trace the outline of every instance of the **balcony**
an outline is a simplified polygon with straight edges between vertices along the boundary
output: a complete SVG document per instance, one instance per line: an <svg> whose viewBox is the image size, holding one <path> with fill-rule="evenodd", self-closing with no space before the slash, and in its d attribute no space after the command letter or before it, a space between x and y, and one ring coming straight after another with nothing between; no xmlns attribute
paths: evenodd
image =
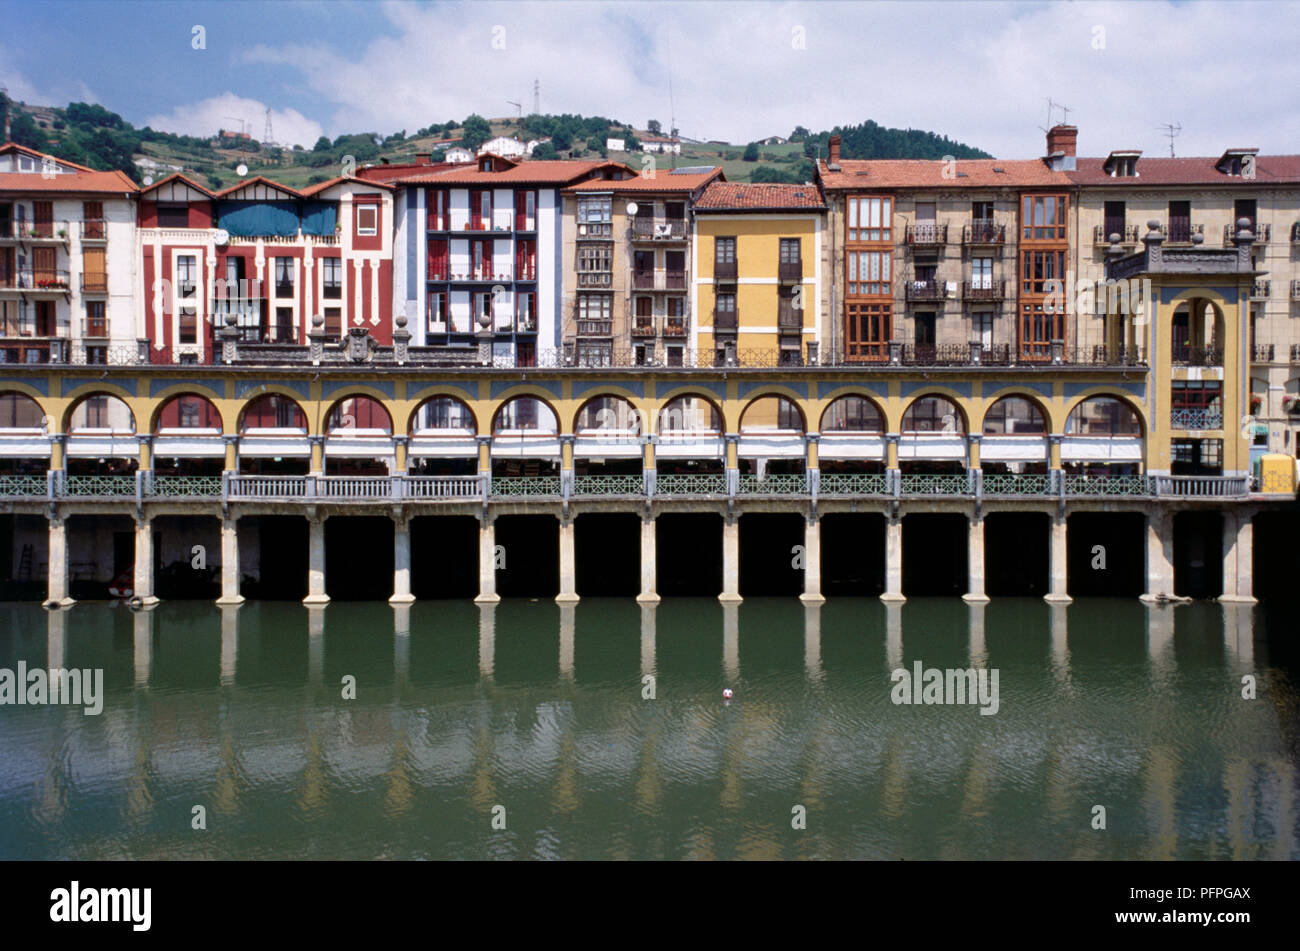
<svg viewBox="0 0 1300 951"><path fill-rule="evenodd" d="M1172 429L1189 431L1222 430L1223 426L1223 418L1221 409L1198 407L1194 408L1176 407L1171 410L1170 424Z"/></svg>
<svg viewBox="0 0 1300 951"><path fill-rule="evenodd" d="M1271 289L1271 281L1267 280L1254 280L1252 288L1251 299L1257 300L1269 298Z"/></svg>
<svg viewBox="0 0 1300 951"><path fill-rule="evenodd" d="M20 241L37 244L56 243L67 244L70 230L70 222L61 220L37 223L30 221L11 220L0 225L0 240L11 241Z"/></svg>
<svg viewBox="0 0 1300 951"><path fill-rule="evenodd" d="M1256 223L1251 229L1254 235L1254 244L1260 244L1267 243L1271 236L1271 225ZM1238 230L1235 225L1225 225L1223 231L1223 246L1233 246L1235 242L1235 236Z"/></svg>
<svg viewBox="0 0 1300 951"><path fill-rule="evenodd" d="M514 280L522 282L533 282L537 281L537 269L535 263L526 263L516 267Z"/></svg>
<svg viewBox="0 0 1300 951"><path fill-rule="evenodd" d="M715 331L736 331L738 326L738 311L735 309L721 310L715 308L713 312L713 323Z"/></svg>
<svg viewBox="0 0 1300 951"><path fill-rule="evenodd" d="M1005 280L999 280L989 281L987 280L963 282L963 297L966 301L975 302L1002 301L1005 296Z"/></svg>
<svg viewBox="0 0 1300 951"><path fill-rule="evenodd" d="M905 282L905 293L907 301L940 301L945 300L947 295L945 282L934 280L914 280Z"/></svg>
<svg viewBox="0 0 1300 951"><path fill-rule="evenodd" d="M1194 347L1186 345L1175 344L1172 348L1171 360L1175 366L1202 366L1221 367L1223 363L1223 355L1220 349L1212 347Z"/></svg>
<svg viewBox="0 0 1300 951"><path fill-rule="evenodd" d="M107 286L108 282L107 274L103 273L83 273L80 276L80 289L83 294L106 294L108 290Z"/></svg>
<svg viewBox="0 0 1300 951"><path fill-rule="evenodd" d="M971 223L963 227L963 246L990 246L1003 245L1005 241L1006 230L1005 225L997 224L993 219L972 219Z"/></svg>
<svg viewBox="0 0 1300 951"><path fill-rule="evenodd" d="M798 282L803 280L803 264L801 259L794 261L782 261L778 262L778 280L782 282Z"/></svg>
<svg viewBox="0 0 1300 951"><path fill-rule="evenodd" d="M1110 239L1112 234L1119 234L1121 245L1136 245L1140 242L1139 228L1135 225L1121 225L1117 223L1106 224L1094 226L1093 241L1095 245L1106 247L1112 243Z"/></svg>
<svg viewBox="0 0 1300 951"><path fill-rule="evenodd" d="M630 332L632 337L643 338L656 336L655 321L653 317L641 316L633 318L632 326Z"/></svg>
<svg viewBox="0 0 1300 951"><path fill-rule="evenodd" d="M1248 477L1158 475L1151 477L1154 494L1163 498L1238 498L1249 495L1249 481Z"/></svg>
<svg viewBox="0 0 1300 951"><path fill-rule="evenodd" d="M1271 344L1264 345L1260 344L1252 345L1252 362L1257 363L1270 363L1274 362L1275 356L1275 346Z"/></svg>
<svg viewBox="0 0 1300 951"><path fill-rule="evenodd" d="M83 318L81 322L81 336L84 338L106 338L109 336L108 329L108 323L106 319L97 319Z"/></svg>
<svg viewBox="0 0 1300 951"><path fill-rule="evenodd" d="M686 276L684 271L633 271L633 289L638 290L661 291L680 291L686 289Z"/></svg>
<svg viewBox="0 0 1300 951"><path fill-rule="evenodd" d="M1293 280L1290 285L1290 299L1294 301L1296 300L1300 300L1300 280Z"/></svg>
<svg viewBox="0 0 1300 951"><path fill-rule="evenodd" d="M948 226L929 222L918 222L906 225L904 236L904 243L909 246L916 247L933 247L946 245Z"/></svg>
<svg viewBox="0 0 1300 951"><path fill-rule="evenodd" d="M802 332L803 326L803 310L795 308L790 300L780 299L778 303L778 329L782 334L791 332L798 333Z"/></svg>
<svg viewBox="0 0 1300 951"><path fill-rule="evenodd" d="M725 262L719 261L715 261L714 266L714 277L715 281L734 281L737 279L738 269L736 261Z"/></svg>
<svg viewBox="0 0 1300 951"><path fill-rule="evenodd" d="M107 241L107 220L102 218L86 219L79 222L81 243L94 243Z"/></svg>
<svg viewBox="0 0 1300 951"><path fill-rule="evenodd" d="M1174 221L1167 224L1160 224L1160 231L1170 243L1191 243L1194 235L1204 236L1204 225L1191 223L1187 221Z"/></svg>
<svg viewBox="0 0 1300 951"><path fill-rule="evenodd" d="M495 273L489 268L472 268L468 271L463 273L452 273L450 277L451 282L466 283L480 283L507 282L511 280L511 275L507 272Z"/></svg>
<svg viewBox="0 0 1300 951"><path fill-rule="evenodd" d="M577 271L577 286L581 288L612 288L612 271L596 271Z"/></svg>
<svg viewBox="0 0 1300 951"><path fill-rule="evenodd" d="M598 319L578 318L576 322L578 337L607 337L612 335L612 319Z"/></svg>
<svg viewBox="0 0 1300 951"><path fill-rule="evenodd" d="M1292 244L1300 244L1300 222L1297 222L1291 226L1290 239Z"/></svg>
<svg viewBox="0 0 1300 951"><path fill-rule="evenodd" d="M631 218L630 235L633 241L667 242L684 241L688 234L685 219L669 219L657 221L650 216L635 216Z"/></svg>
<svg viewBox="0 0 1300 951"><path fill-rule="evenodd" d="M688 330L688 319L684 316L667 316L665 320L663 331L664 337L686 337Z"/></svg>
<svg viewBox="0 0 1300 951"><path fill-rule="evenodd" d="M16 269L0 275L0 290L19 291L40 294L44 293L65 294L69 292L71 287L68 271L53 269L34 269L29 266L22 269Z"/></svg>
<svg viewBox="0 0 1300 951"><path fill-rule="evenodd" d="M608 240L612 238L612 224L608 222L589 222L577 224L577 239L582 240Z"/></svg>
<svg viewBox="0 0 1300 951"><path fill-rule="evenodd" d="M738 494L749 496L800 496L808 494L807 474L803 473L769 473L762 477L751 474L740 474L738 480Z"/></svg>

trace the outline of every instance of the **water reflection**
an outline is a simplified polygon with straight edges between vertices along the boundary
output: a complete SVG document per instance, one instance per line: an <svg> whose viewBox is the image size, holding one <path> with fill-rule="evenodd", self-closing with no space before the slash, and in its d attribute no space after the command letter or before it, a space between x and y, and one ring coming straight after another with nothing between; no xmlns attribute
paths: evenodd
<svg viewBox="0 0 1300 951"><path fill-rule="evenodd" d="M128 857L1003 858L1007 857L1300 859L1295 727L1298 708L1294 672L1273 661L1266 613L1240 604L1149 605L1132 601L911 600L906 603L676 600L644 605L623 601L299 605L249 602L239 607L165 603L145 612L95 603L47 612L29 605L1 605L0 666L102 667L106 694L101 717L67 706L5 706L0 778L0 858ZM890 672L926 668L996 668L1000 673L1000 710L985 717L972 705L894 705ZM191 808L198 803L209 812L208 833L191 834ZM1088 826L1094 804L1108 806L1107 834ZM1241 697L1246 674L1256 677L1259 700ZM807 829L790 828L795 806L807 810ZM490 827L496 806L506 809L506 830ZM344 677L356 678L356 700L343 699Z"/></svg>

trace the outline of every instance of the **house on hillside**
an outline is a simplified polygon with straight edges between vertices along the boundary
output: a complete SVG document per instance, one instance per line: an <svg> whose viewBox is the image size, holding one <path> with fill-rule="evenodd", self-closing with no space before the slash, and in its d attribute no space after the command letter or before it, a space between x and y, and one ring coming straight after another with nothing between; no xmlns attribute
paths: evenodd
<svg viewBox="0 0 1300 951"><path fill-rule="evenodd" d="M474 159L474 153L467 148L458 146L448 149L444 154L444 160L449 163L456 164L471 163Z"/></svg>
<svg viewBox="0 0 1300 951"><path fill-rule="evenodd" d="M681 141L675 137L670 137L647 135L640 138L642 151L648 153L652 152L664 154L672 153L681 154Z"/></svg>
<svg viewBox="0 0 1300 951"><path fill-rule="evenodd" d="M756 140L758 145L783 145L788 143L788 137L777 135L767 137Z"/></svg>
<svg viewBox="0 0 1300 951"><path fill-rule="evenodd" d="M622 138L607 138L606 143L606 151L626 151L626 141Z"/></svg>
<svg viewBox="0 0 1300 951"><path fill-rule="evenodd" d="M515 137L499 136L485 142L478 150L479 155L491 153L509 158L518 158L524 156L528 151L525 143Z"/></svg>

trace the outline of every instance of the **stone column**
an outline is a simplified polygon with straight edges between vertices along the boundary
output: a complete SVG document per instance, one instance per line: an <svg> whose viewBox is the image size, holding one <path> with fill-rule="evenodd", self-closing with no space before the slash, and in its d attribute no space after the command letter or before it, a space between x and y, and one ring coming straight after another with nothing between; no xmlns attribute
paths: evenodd
<svg viewBox="0 0 1300 951"><path fill-rule="evenodd" d="M887 601L901 602L905 600L902 590L902 552L903 544L902 517L897 518L887 518L886 529L885 574L886 588L880 599Z"/></svg>
<svg viewBox="0 0 1300 951"><path fill-rule="evenodd" d="M562 603L572 603L580 600L576 590L576 582L574 530L574 520L570 518L561 518L559 528L559 592L555 601Z"/></svg>
<svg viewBox="0 0 1300 951"><path fill-rule="evenodd" d="M237 518L232 516L221 521L221 574L222 593L216 603L220 605L237 605L245 601L240 591L239 551L237 529Z"/></svg>
<svg viewBox="0 0 1300 951"><path fill-rule="evenodd" d="M480 520L479 541L479 567L480 591L475 601L479 603L496 603L501 599L496 591L496 555L495 536L493 518L483 516Z"/></svg>
<svg viewBox="0 0 1300 951"><path fill-rule="evenodd" d="M324 470L325 456L324 449L325 435L309 435L308 438L311 449L310 473L314 475L324 475Z"/></svg>
<svg viewBox="0 0 1300 951"><path fill-rule="evenodd" d="M1065 517L1053 516L1051 520L1050 534L1049 577L1049 592L1044 599L1050 602L1066 603L1072 600L1068 594L1067 524Z"/></svg>
<svg viewBox="0 0 1300 951"><path fill-rule="evenodd" d="M148 611L138 611L133 613L133 651L134 683L136 687L147 687L151 676L152 656L153 614Z"/></svg>
<svg viewBox="0 0 1300 951"><path fill-rule="evenodd" d="M657 592L657 549L656 520L652 518L644 518L641 523L641 555L640 559L641 575L641 591L636 600L643 604L655 604L661 600Z"/></svg>
<svg viewBox="0 0 1300 951"><path fill-rule="evenodd" d="M144 517L135 522L135 553L133 598L139 600L145 607L157 604L159 600L154 594L154 580L153 573L154 549L151 519Z"/></svg>
<svg viewBox="0 0 1300 951"><path fill-rule="evenodd" d="M482 604L479 609L479 662L480 680L491 681L493 677L495 649L495 613L496 607L494 603L488 602Z"/></svg>
<svg viewBox="0 0 1300 951"><path fill-rule="evenodd" d="M228 471L236 473L239 471L239 458L238 454L239 438L238 434L223 434L222 438L224 443L225 457L224 468Z"/></svg>
<svg viewBox="0 0 1300 951"><path fill-rule="evenodd" d="M805 670L809 681L817 682L821 680L823 676L821 649L820 622L822 606L817 603L806 603L804 610L804 624Z"/></svg>
<svg viewBox="0 0 1300 951"><path fill-rule="evenodd" d="M723 534L723 589L718 599L723 602L737 603L741 601L739 590L739 526L737 518L724 519Z"/></svg>
<svg viewBox="0 0 1300 951"><path fill-rule="evenodd" d="M989 600L985 592L985 573L984 518L976 515L969 520L968 535L968 592L962 596L964 601L971 602L985 602Z"/></svg>
<svg viewBox="0 0 1300 951"><path fill-rule="evenodd" d="M885 460L886 468L890 470L897 470L899 467L899 449L900 433L888 433L885 435L886 445L886 455Z"/></svg>
<svg viewBox="0 0 1300 951"><path fill-rule="evenodd" d="M309 592L303 603L308 604L327 604L330 599L325 590L326 545L325 540L325 517L319 515L309 519L309 563L308 570Z"/></svg>
<svg viewBox="0 0 1300 951"><path fill-rule="evenodd" d="M1146 591L1140 598L1145 601L1156 601L1160 595L1172 595L1174 586L1172 559L1173 540L1170 513L1154 506L1147 514Z"/></svg>
<svg viewBox="0 0 1300 951"><path fill-rule="evenodd" d="M723 665L724 675L728 683L733 683L739 678L740 670L739 643L739 604L735 601L722 603L723 617Z"/></svg>
<svg viewBox="0 0 1300 951"><path fill-rule="evenodd" d="M406 604L416 600L411 593L411 550L410 519L403 517L394 520L394 587L389 602L395 604Z"/></svg>
<svg viewBox="0 0 1300 951"><path fill-rule="evenodd" d="M1253 514L1246 510L1228 509L1223 514L1223 593L1219 600L1226 602L1256 603L1253 593Z"/></svg>
<svg viewBox="0 0 1300 951"><path fill-rule="evenodd" d="M238 605L227 604L220 607L221 615L220 683L224 686L232 686L235 682L237 672L238 652Z"/></svg>
<svg viewBox="0 0 1300 951"><path fill-rule="evenodd" d="M144 473L153 469L153 451L152 442L154 438L152 434L142 434L136 436L138 443L138 469Z"/></svg>
<svg viewBox="0 0 1300 951"><path fill-rule="evenodd" d="M820 547L820 520L816 517L805 520L804 561L804 592L799 598L805 603L820 603L826 601L821 592Z"/></svg>
<svg viewBox="0 0 1300 951"><path fill-rule="evenodd" d="M48 585L46 607L65 607L76 603L69 595L69 569L66 519L60 518L49 519L48 540Z"/></svg>
<svg viewBox="0 0 1300 951"><path fill-rule="evenodd" d="M559 645L558 666L561 679L571 681L574 675L576 605L572 602L562 602L559 606Z"/></svg>

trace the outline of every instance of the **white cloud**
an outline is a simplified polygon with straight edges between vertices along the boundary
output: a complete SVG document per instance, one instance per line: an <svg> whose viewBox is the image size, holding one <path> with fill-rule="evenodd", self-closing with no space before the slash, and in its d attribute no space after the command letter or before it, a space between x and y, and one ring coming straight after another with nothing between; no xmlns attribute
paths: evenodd
<svg viewBox="0 0 1300 951"><path fill-rule="evenodd" d="M205 99L192 105L178 106L169 114L162 114L149 117L144 124L156 130L200 137L214 136L219 129L240 130L239 119L245 119L245 127L255 139L261 140L264 132L266 104L257 100L238 96L229 91L221 95ZM278 110L272 109L273 132L277 142L288 145L299 144L310 149L322 133L322 125L293 109Z"/></svg>
<svg viewBox="0 0 1300 951"><path fill-rule="evenodd" d="M671 45L673 108L682 134L738 142L789 131L798 123L815 130L872 119L885 125L929 129L1009 158L1042 154L1047 96L1070 107L1084 154L1104 154L1114 147L1136 147L1157 155L1168 150L1158 124L1181 122L1178 154L1218 154L1227 145L1257 145L1267 152L1300 152L1300 106L1292 91L1300 84L1300 66L1291 49L1300 28L1300 7L1284 3L1156 3L1031 4L1027 3L448 3L426 8L392 2L366 11L386 18L391 31L356 55L333 45L254 46L243 54L245 62L286 66L321 103L329 133L414 129L468 114L510 115L514 99L531 111L533 79L540 78L542 111L599 114L642 125L652 117L670 121L668 66Z"/></svg>
<svg viewBox="0 0 1300 951"><path fill-rule="evenodd" d="M79 101L93 103L100 101L85 81L70 78L63 74L42 74L42 85L37 85L11 67L16 58L4 47L0 45L0 86L6 87L10 99L30 105L51 106L65 106L68 102Z"/></svg>

